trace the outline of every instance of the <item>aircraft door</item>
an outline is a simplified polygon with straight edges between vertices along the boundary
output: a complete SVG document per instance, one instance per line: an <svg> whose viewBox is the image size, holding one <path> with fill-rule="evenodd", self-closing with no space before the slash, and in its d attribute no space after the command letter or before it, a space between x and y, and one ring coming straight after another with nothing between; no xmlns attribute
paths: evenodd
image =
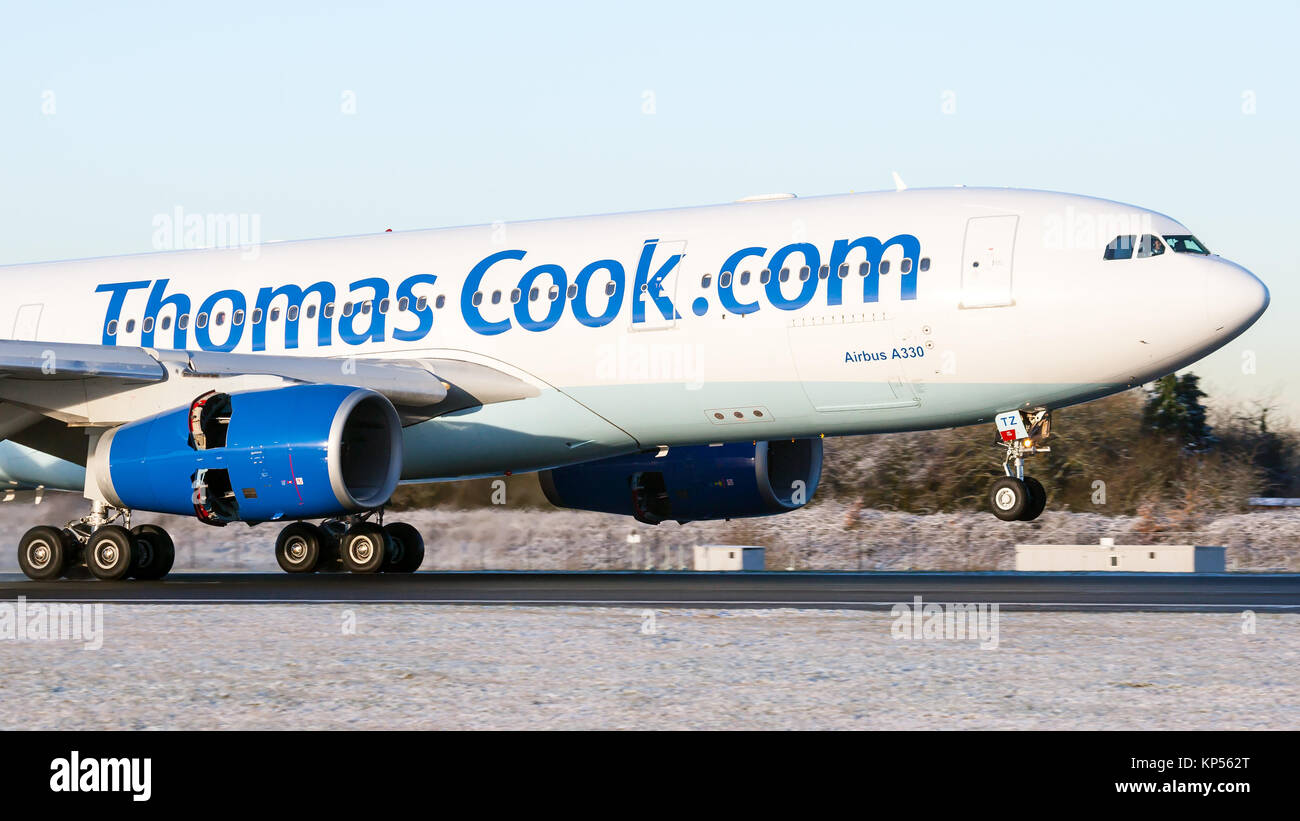
<svg viewBox="0 0 1300 821"><path fill-rule="evenodd" d="M11 339L32 341L38 339L38 332L39 322L43 308L43 304L26 304L20 306L17 310Z"/></svg>
<svg viewBox="0 0 1300 821"><path fill-rule="evenodd" d="M1016 215L975 217L968 220L964 242L960 308L981 308L1013 305L1013 270L1014 248L1018 219Z"/></svg>

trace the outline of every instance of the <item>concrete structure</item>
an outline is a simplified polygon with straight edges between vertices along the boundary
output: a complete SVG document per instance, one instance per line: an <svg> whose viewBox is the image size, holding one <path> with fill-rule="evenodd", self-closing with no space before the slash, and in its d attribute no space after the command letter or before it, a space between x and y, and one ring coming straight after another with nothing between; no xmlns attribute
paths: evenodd
<svg viewBox="0 0 1300 821"><path fill-rule="evenodd" d="M757 546L715 545L697 545L694 549L694 569L698 571L760 571L765 569L765 548Z"/></svg>
<svg viewBox="0 0 1300 821"><path fill-rule="evenodd" d="M1093 571L1209 573L1226 572L1225 547L1182 545L1115 545L1113 539L1103 539L1099 545L1016 545L1016 571Z"/></svg>

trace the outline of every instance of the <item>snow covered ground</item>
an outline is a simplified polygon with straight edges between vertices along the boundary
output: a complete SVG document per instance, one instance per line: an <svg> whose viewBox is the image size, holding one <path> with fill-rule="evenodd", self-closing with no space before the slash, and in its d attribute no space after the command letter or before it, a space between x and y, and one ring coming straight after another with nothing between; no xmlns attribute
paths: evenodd
<svg viewBox="0 0 1300 821"><path fill-rule="evenodd" d="M739 729L1300 729L1300 615L1258 615L1253 634L1243 632L1241 614L1113 614L1001 613L997 649L982 649L974 640L896 640L888 612L672 610L653 612L622 608L563 608L286 605L125 606L104 607L102 648L92 651L73 641L0 641L0 729L434 729L732 728Z"/></svg>
<svg viewBox="0 0 1300 821"><path fill-rule="evenodd" d="M707 543L757 544L767 547L769 569L830 570L1013 570L1015 543L1095 543L1102 537L1114 537L1119 544L1176 543L1226 546L1229 570L1300 572L1300 510L1261 512L1167 521L1050 511L1034 523L1003 523L986 512L920 515L860 509L829 500L793 513L757 519L644 526L626 517L576 511L519 509L506 506L465 510L421 510L389 515L415 524L427 539L425 569L605 569L676 568L690 563L692 546ZM134 522L157 521L169 529L178 545L177 570L277 570L272 550L278 529L275 525L210 527L193 520L140 514ZM83 501L69 495L51 493L40 506L18 501L0 505L0 572L16 572L16 544L24 530L35 524L65 521L82 512ZM640 543L628 544L631 533L640 537Z"/></svg>

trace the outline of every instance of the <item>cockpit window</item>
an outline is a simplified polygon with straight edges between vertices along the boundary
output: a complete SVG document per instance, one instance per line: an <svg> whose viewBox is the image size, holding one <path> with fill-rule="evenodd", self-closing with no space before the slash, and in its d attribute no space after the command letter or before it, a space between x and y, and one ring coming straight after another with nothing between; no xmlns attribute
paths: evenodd
<svg viewBox="0 0 1300 821"><path fill-rule="evenodd" d="M1117 237L1105 248L1104 259L1108 260L1123 259L1128 259L1132 257L1136 238L1136 235L1122 235Z"/></svg>
<svg viewBox="0 0 1300 821"><path fill-rule="evenodd" d="M1166 235L1164 238L1172 250L1176 253L1189 253L1202 255L1206 255L1210 254L1209 250L1192 235Z"/></svg>
<svg viewBox="0 0 1300 821"><path fill-rule="evenodd" d="M1139 241L1137 249L1137 257L1142 258L1160 255L1165 252L1165 247L1159 238L1153 235L1142 235Z"/></svg>

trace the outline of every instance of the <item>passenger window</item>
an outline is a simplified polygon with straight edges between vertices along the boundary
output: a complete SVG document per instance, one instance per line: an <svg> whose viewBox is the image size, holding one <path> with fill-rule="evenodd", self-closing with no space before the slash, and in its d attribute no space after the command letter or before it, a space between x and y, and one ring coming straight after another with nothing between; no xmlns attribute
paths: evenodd
<svg viewBox="0 0 1300 821"><path fill-rule="evenodd" d="M1108 260L1125 259L1131 258L1133 254L1133 250L1136 238L1134 235L1122 235L1117 237L1105 248L1104 259Z"/></svg>
<svg viewBox="0 0 1300 821"><path fill-rule="evenodd" d="M910 272L912 265L912 260L909 258L904 258L901 264L901 273L906 274Z"/></svg>
<svg viewBox="0 0 1300 821"><path fill-rule="evenodd" d="M251 320L254 325L261 324L263 314L262 309L256 307L252 312L251 316Z"/></svg>
<svg viewBox="0 0 1300 821"><path fill-rule="evenodd" d="M189 314L184 314L179 317L177 325L178 329L183 330L187 329L189 321Z"/></svg>
<svg viewBox="0 0 1300 821"><path fill-rule="evenodd" d="M280 309L277 307L270 309L269 317L270 321L278 321L280 314Z"/></svg>
<svg viewBox="0 0 1300 821"><path fill-rule="evenodd" d="M146 317L142 325L142 330L146 333L152 332L154 325L154 319L151 317Z"/></svg>
<svg viewBox="0 0 1300 821"><path fill-rule="evenodd" d="M1165 250L1164 244L1156 237L1152 235L1142 235L1138 244L1136 257L1143 258L1155 256L1163 254Z"/></svg>
<svg viewBox="0 0 1300 821"><path fill-rule="evenodd" d="M771 273L770 269L763 269L760 274L760 284L766 284L770 281Z"/></svg>
<svg viewBox="0 0 1300 821"><path fill-rule="evenodd" d="M243 310L236 310L232 316L232 324L237 325L242 325L244 321L245 313Z"/></svg>
<svg viewBox="0 0 1300 821"><path fill-rule="evenodd" d="M530 301L538 301L540 293L539 288L534 287L530 289L529 298Z"/></svg>
<svg viewBox="0 0 1300 821"><path fill-rule="evenodd" d="M436 308L441 309L445 304L445 296L440 295L436 298L435 305ZM427 303L427 297L420 297L417 301L417 307L423 309Z"/></svg>
<svg viewBox="0 0 1300 821"><path fill-rule="evenodd" d="M473 306L478 306L482 304L482 300L483 296L481 291L473 293L472 302Z"/></svg>
<svg viewBox="0 0 1300 821"><path fill-rule="evenodd" d="M829 274L829 266L825 265L822 265L819 270L819 278L824 280L828 278Z"/></svg>
<svg viewBox="0 0 1300 821"><path fill-rule="evenodd" d="M922 272L928 271L930 267L930 260L927 256L927 258L922 258L920 262L919 269Z"/></svg>
<svg viewBox="0 0 1300 821"><path fill-rule="evenodd" d="M558 285L551 285L548 291L548 299L551 301L555 301L559 296L560 291Z"/></svg>
<svg viewBox="0 0 1300 821"><path fill-rule="evenodd" d="M370 314L372 306L372 300L368 300L361 304L360 309L362 314L366 315Z"/></svg>
<svg viewBox="0 0 1300 821"><path fill-rule="evenodd" d="M511 290L510 297L510 302L513 304L519 302L522 294L520 289L516 288Z"/></svg>
<svg viewBox="0 0 1300 821"><path fill-rule="evenodd" d="M780 272L780 282L787 282L789 278L789 273L790 273L788 268L782 268Z"/></svg>
<svg viewBox="0 0 1300 821"><path fill-rule="evenodd" d="M386 298L381 300L378 307L379 313L386 314L389 312L391 305L391 301Z"/></svg>
<svg viewBox="0 0 1300 821"><path fill-rule="evenodd" d="M352 302L345 302L342 309L342 317L350 317L353 313L354 306ZM475 295L481 299L480 293Z"/></svg>
<svg viewBox="0 0 1300 821"><path fill-rule="evenodd" d="M334 303L330 302L325 305L322 312L325 318L333 318L335 308Z"/></svg>
<svg viewBox="0 0 1300 821"><path fill-rule="evenodd" d="M403 312L407 310L409 305L409 299L406 297L401 297L398 302L398 310Z"/></svg>
<svg viewBox="0 0 1300 821"><path fill-rule="evenodd" d="M566 292L569 299L574 299L577 295L578 289L576 284L570 284L567 289Z"/></svg>
<svg viewBox="0 0 1300 821"><path fill-rule="evenodd" d="M316 305L312 304L314 305L309 305L306 309L305 315L307 319L313 319L316 315Z"/></svg>
<svg viewBox="0 0 1300 821"><path fill-rule="evenodd" d="M161 330L165 331L170 329L171 323L171 316L167 316L162 318L160 325Z"/></svg>
<svg viewBox="0 0 1300 821"><path fill-rule="evenodd" d="M616 290L616 283L612 281L607 282L605 286L604 291L607 296L613 296Z"/></svg>
<svg viewBox="0 0 1300 821"><path fill-rule="evenodd" d="M882 275L888 274L890 269L890 262L886 261L882 261L879 266L879 273Z"/></svg>
<svg viewBox="0 0 1300 821"><path fill-rule="evenodd" d="M807 281L810 275L810 270L809 266L801 266L799 273L799 281Z"/></svg>
<svg viewBox="0 0 1300 821"><path fill-rule="evenodd" d="M870 270L870 263L864 262L859 265L859 276L865 277L869 274Z"/></svg>
<svg viewBox="0 0 1300 821"><path fill-rule="evenodd" d="M706 289L710 286L711 280L711 274L706 274L702 276L701 283L701 288Z"/></svg>
<svg viewBox="0 0 1300 821"><path fill-rule="evenodd" d="M731 272L724 272L719 279L719 283L720 287L729 287L731 283Z"/></svg>
<svg viewBox="0 0 1300 821"><path fill-rule="evenodd" d="M501 297L501 291L497 290L492 293L491 298L491 303L495 305L500 303Z"/></svg>
<svg viewBox="0 0 1300 821"><path fill-rule="evenodd" d="M739 280L741 286L748 285L751 277L751 273L749 271L745 271L741 273Z"/></svg>
<svg viewBox="0 0 1300 821"><path fill-rule="evenodd" d="M197 315L196 324L197 328L205 328L207 325L208 317L207 313L202 312Z"/></svg>
<svg viewBox="0 0 1300 821"><path fill-rule="evenodd" d="M126 322L125 331L126 333L130 333L134 331L135 322L134 318Z"/></svg>
<svg viewBox="0 0 1300 821"><path fill-rule="evenodd" d="M288 309L286 316L289 321L297 321L299 314L299 307L296 305L291 305Z"/></svg>
<svg viewBox="0 0 1300 821"><path fill-rule="evenodd" d="M106 331L109 336L115 335L117 331L118 324L117 320L110 320L107 325Z"/></svg>
<svg viewBox="0 0 1300 821"><path fill-rule="evenodd" d="M225 322L225 316L224 312L219 312L215 314L214 322L216 326L224 326Z"/></svg>

